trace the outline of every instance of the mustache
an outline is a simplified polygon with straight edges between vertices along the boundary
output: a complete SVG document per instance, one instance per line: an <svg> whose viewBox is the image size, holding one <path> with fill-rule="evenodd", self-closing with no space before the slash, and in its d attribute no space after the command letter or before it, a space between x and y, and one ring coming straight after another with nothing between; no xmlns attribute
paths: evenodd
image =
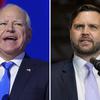
<svg viewBox="0 0 100 100"><path fill-rule="evenodd" d="M79 38L80 43L81 42L85 41L94 42L93 39L88 36L83 36Z"/></svg>

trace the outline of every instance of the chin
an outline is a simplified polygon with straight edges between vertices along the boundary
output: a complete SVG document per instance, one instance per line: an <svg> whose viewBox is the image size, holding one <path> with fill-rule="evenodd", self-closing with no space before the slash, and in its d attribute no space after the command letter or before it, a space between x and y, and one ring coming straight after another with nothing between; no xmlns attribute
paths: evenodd
<svg viewBox="0 0 100 100"><path fill-rule="evenodd" d="M7 54L11 55L15 54L19 52L18 49L14 50L16 49L12 50L11 49L9 50L8 50L3 51Z"/></svg>

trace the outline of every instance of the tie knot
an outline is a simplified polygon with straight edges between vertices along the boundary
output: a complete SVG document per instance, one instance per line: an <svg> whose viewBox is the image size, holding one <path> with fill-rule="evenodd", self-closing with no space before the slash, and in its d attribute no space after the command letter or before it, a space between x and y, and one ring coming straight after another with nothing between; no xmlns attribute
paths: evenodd
<svg viewBox="0 0 100 100"><path fill-rule="evenodd" d="M88 71L92 71L93 67L93 64L89 63L86 63L85 66L88 70Z"/></svg>
<svg viewBox="0 0 100 100"><path fill-rule="evenodd" d="M10 61L11 62L3 62L2 65L5 69L10 69L13 65L14 63Z"/></svg>

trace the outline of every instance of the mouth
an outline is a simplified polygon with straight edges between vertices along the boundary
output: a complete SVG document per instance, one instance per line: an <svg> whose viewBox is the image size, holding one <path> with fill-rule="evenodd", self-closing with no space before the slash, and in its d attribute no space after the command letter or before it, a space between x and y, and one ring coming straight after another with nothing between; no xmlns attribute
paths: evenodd
<svg viewBox="0 0 100 100"><path fill-rule="evenodd" d="M93 42L92 39L86 38L82 38L78 41L83 42Z"/></svg>
<svg viewBox="0 0 100 100"><path fill-rule="evenodd" d="M79 42L83 43L87 43L92 41L86 40L82 40Z"/></svg>
<svg viewBox="0 0 100 100"><path fill-rule="evenodd" d="M81 39L80 37L79 43L83 46L88 46L92 44L93 44L93 40L91 38L87 37L82 37Z"/></svg>
<svg viewBox="0 0 100 100"><path fill-rule="evenodd" d="M6 36L8 37L4 37L3 40L5 41L9 40L12 41L16 41L17 39L17 37L13 36Z"/></svg>
<svg viewBox="0 0 100 100"><path fill-rule="evenodd" d="M79 45L82 47L86 47L86 48L91 46L92 44L93 46L93 41L90 39L82 39L79 41Z"/></svg>

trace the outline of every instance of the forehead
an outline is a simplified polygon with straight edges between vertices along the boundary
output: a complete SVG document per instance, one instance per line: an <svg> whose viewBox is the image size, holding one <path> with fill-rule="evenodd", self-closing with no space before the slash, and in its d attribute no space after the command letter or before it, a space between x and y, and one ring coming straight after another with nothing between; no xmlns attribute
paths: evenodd
<svg viewBox="0 0 100 100"><path fill-rule="evenodd" d="M93 23L91 22L98 23L100 24L100 13L99 13L95 11L84 11L82 12L81 12L77 15L73 21L73 23L76 22L86 22L84 23L88 22L86 23L90 22Z"/></svg>
<svg viewBox="0 0 100 100"><path fill-rule="evenodd" d="M16 19L25 20L26 19L26 15L25 14L23 10L22 12L22 9L16 6L8 6L10 7L5 7L0 10L0 19Z"/></svg>

